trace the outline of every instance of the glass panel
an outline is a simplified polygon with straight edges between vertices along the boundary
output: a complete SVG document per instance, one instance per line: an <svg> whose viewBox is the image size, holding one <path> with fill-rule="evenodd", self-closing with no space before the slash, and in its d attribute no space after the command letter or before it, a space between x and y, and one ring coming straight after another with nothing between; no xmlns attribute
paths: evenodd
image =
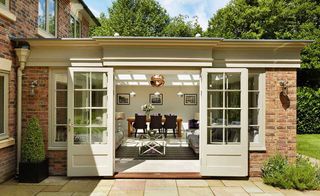
<svg viewBox="0 0 320 196"><path fill-rule="evenodd" d="M248 90L259 90L259 74L249 74L249 79Z"/></svg>
<svg viewBox="0 0 320 196"><path fill-rule="evenodd" d="M221 107L219 108L223 107L223 92L208 92L208 108Z"/></svg>
<svg viewBox="0 0 320 196"><path fill-rule="evenodd" d="M52 33L50 34L55 35L56 29L56 19L55 21L56 15L56 4L55 0L48 0L49 6L48 4L49 22L49 33Z"/></svg>
<svg viewBox="0 0 320 196"><path fill-rule="evenodd" d="M107 91L92 91L92 107L107 107Z"/></svg>
<svg viewBox="0 0 320 196"><path fill-rule="evenodd" d="M241 121L240 122L241 118L240 120L241 116L241 110L237 110L239 109L235 110L226 110L226 125L240 125Z"/></svg>
<svg viewBox="0 0 320 196"><path fill-rule="evenodd" d="M46 0L39 0L38 7L38 27L44 30L46 30Z"/></svg>
<svg viewBox="0 0 320 196"><path fill-rule="evenodd" d="M218 89L222 90L223 88L223 73L209 73L208 76L208 89Z"/></svg>
<svg viewBox="0 0 320 196"><path fill-rule="evenodd" d="M249 108L254 108L252 107L256 108L258 107L259 92L249 92Z"/></svg>
<svg viewBox="0 0 320 196"><path fill-rule="evenodd" d="M241 92L227 92L225 93L226 95L226 99L225 97L227 105L226 108L240 108L241 96Z"/></svg>
<svg viewBox="0 0 320 196"><path fill-rule="evenodd" d="M92 73L92 89L107 89L107 74L105 73Z"/></svg>
<svg viewBox="0 0 320 196"><path fill-rule="evenodd" d="M258 125L258 121L259 109L249 109L249 125Z"/></svg>
<svg viewBox="0 0 320 196"><path fill-rule="evenodd" d="M6 5L4 4L6 4L6 0L0 0L0 4Z"/></svg>
<svg viewBox="0 0 320 196"><path fill-rule="evenodd" d="M226 81L227 79L226 85L226 89L233 90L239 90L241 86L240 83L241 79L240 78L240 73L226 73Z"/></svg>
<svg viewBox="0 0 320 196"><path fill-rule="evenodd" d="M97 126L106 126L107 124L107 109L93 109L92 112L92 125Z"/></svg>
<svg viewBox="0 0 320 196"><path fill-rule="evenodd" d="M4 95L5 97L4 87L5 83L4 76L0 76L0 134L4 134L4 107L5 109L4 102Z"/></svg>
<svg viewBox="0 0 320 196"><path fill-rule="evenodd" d="M258 143L259 143L259 127L257 126L250 126L249 129L249 142Z"/></svg>
<svg viewBox="0 0 320 196"><path fill-rule="evenodd" d="M67 108L58 108L60 109L56 109L56 124L67 124Z"/></svg>
<svg viewBox="0 0 320 196"><path fill-rule="evenodd" d="M81 37L81 30L79 21L76 21L76 37L79 38Z"/></svg>
<svg viewBox="0 0 320 196"><path fill-rule="evenodd" d="M223 110L208 110L208 126L216 126L223 125Z"/></svg>
<svg viewBox="0 0 320 196"><path fill-rule="evenodd" d="M241 139L240 132L240 128L226 128L225 131L225 136L226 144L240 144L240 137Z"/></svg>
<svg viewBox="0 0 320 196"><path fill-rule="evenodd" d="M89 73L74 73L74 89L89 89Z"/></svg>
<svg viewBox="0 0 320 196"><path fill-rule="evenodd" d="M73 38L75 37L75 20L73 16L70 16L70 20L69 35L72 39Z"/></svg>
<svg viewBox="0 0 320 196"><path fill-rule="evenodd" d="M89 97L90 95L90 91L74 91L74 107L89 107L90 102L88 101L90 101Z"/></svg>
<svg viewBox="0 0 320 196"><path fill-rule="evenodd" d="M67 126L56 126L56 133L55 142L63 142L67 141Z"/></svg>
<svg viewBox="0 0 320 196"><path fill-rule="evenodd" d="M103 128L92 128L91 139L91 143L94 144L106 144L107 142L107 128L105 127L101 127Z"/></svg>
<svg viewBox="0 0 320 196"><path fill-rule="evenodd" d="M67 107L67 91L57 91L56 94L56 107Z"/></svg>
<svg viewBox="0 0 320 196"><path fill-rule="evenodd" d="M55 74L54 78L56 83L56 89L61 90L67 90L67 75L65 74Z"/></svg>
<svg viewBox="0 0 320 196"><path fill-rule="evenodd" d="M208 144L216 143L221 144L222 144L223 140L223 129L221 128L208 128Z"/></svg>
<svg viewBox="0 0 320 196"><path fill-rule="evenodd" d="M83 127L75 127L74 130L74 144L89 144L89 128Z"/></svg>
<svg viewBox="0 0 320 196"><path fill-rule="evenodd" d="M88 109L75 109L74 112L74 124L77 125L89 125L90 121L89 116L90 114Z"/></svg>

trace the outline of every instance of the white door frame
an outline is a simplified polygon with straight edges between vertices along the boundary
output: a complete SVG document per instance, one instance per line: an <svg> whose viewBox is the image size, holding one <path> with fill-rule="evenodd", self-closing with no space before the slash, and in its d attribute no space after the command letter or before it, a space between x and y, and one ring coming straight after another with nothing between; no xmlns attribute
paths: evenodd
<svg viewBox="0 0 320 196"><path fill-rule="evenodd" d="M114 172L114 162L115 158L114 147L114 98L113 83L114 79L113 74L113 68L78 68L72 67L68 69L68 122L69 120L68 132L67 174L67 176L113 176ZM90 131L89 143L83 144L74 144L74 130L75 126L74 119L74 73L77 72L86 73L90 73L89 81L91 81L91 73L107 73L107 99L106 97L107 105L107 110L106 114L107 118L106 123L107 130L106 135L106 143L101 142L91 143L91 133ZM90 82L90 96L91 98L92 91L91 86L91 82ZM90 119L89 127L93 126ZM93 108L90 103L89 111ZM82 128L86 126L81 126Z"/></svg>
<svg viewBox="0 0 320 196"><path fill-rule="evenodd" d="M201 176L235 176L239 177L248 176L248 104L248 70L244 68L203 68L201 74L200 118L200 154ZM241 115L240 124L240 143L233 144L229 144L221 142L221 144L209 144L208 135L208 131L214 126L223 130L223 141L225 141L225 127L233 128L232 125L226 125L224 119L222 125L208 125L208 73L240 73L241 93L241 106L240 117ZM226 108L223 100L223 117L221 118L225 118L225 113Z"/></svg>

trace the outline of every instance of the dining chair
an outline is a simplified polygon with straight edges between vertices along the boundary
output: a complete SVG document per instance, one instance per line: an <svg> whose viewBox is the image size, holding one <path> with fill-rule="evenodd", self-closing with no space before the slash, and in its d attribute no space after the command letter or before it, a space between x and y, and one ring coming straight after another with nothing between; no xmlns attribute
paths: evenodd
<svg viewBox="0 0 320 196"><path fill-rule="evenodd" d="M175 136L176 138L175 131L177 127L177 116L175 115L165 115L165 121L163 127L165 131L165 137L167 137L167 131L168 129L172 129L173 131L174 138Z"/></svg>
<svg viewBox="0 0 320 196"><path fill-rule="evenodd" d="M159 130L159 132L160 134L163 128L162 121L162 115L160 114L161 115L157 114L159 115L151 115L150 118L151 116L150 123L150 130L154 130L155 129Z"/></svg>
<svg viewBox="0 0 320 196"><path fill-rule="evenodd" d="M139 129L142 129L144 134L146 133L147 126L146 119L146 115L141 115L135 114L135 120L133 124L133 126L135 130L135 138Z"/></svg>

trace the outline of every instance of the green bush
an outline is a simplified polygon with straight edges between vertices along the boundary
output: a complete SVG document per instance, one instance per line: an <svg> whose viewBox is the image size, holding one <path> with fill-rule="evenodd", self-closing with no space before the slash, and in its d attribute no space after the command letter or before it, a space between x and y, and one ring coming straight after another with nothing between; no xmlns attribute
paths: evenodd
<svg viewBox="0 0 320 196"><path fill-rule="evenodd" d="M300 134L320 134L320 89L316 90L313 89L308 87L299 87L297 93L297 132Z"/></svg>
<svg viewBox="0 0 320 196"><path fill-rule="evenodd" d="M265 163L262 169L263 175L262 177L265 184L268 184L273 186L282 188L286 189L309 190L314 190L320 188L320 171L318 167L312 165L307 159L300 157L297 160L295 164L289 164L286 158L278 154L268 159Z"/></svg>
<svg viewBox="0 0 320 196"><path fill-rule="evenodd" d="M45 160L45 153L43 137L42 129L40 127L39 122L37 118L33 117L28 123L27 129L23 135L22 141L21 152L21 162L36 163L41 162Z"/></svg>

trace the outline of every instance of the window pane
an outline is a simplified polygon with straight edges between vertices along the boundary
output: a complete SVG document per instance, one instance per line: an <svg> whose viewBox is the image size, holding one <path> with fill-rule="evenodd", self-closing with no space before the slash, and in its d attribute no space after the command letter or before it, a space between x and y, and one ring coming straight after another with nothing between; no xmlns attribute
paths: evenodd
<svg viewBox="0 0 320 196"><path fill-rule="evenodd" d="M92 112L92 125L95 126L107 126L107 110L105 109L93 109Z"/></svg>
<svg viewBox="0 0 320 196"><path fill-rule="evenodd" d="M70 20L69 35L72 39L73 38L75 37L75 20L73 16L70 16Z"/></svg>
<svg viewBox="0 0 320 196"><path fill-rule="evenodd" d="M88 144L89 142L89 128L83 127L77 127L75 128L74 129L74 144Z"/></svg>
<svg viewBox="0 0 320 196"><path fill-rule="evenodd" d="M208 121L208 126L216 126L223 125L223 110L208 110L208 118L207 123Z"/></svg>
<svg viewBox="0 0 320 196"><path fill-rule="evenodd" d="M92 91L92 107L107 107L107 91Z"/></svg>
<svg viewBox="0 0 320 196"><path fill-rule="evenodd" d="M90 91L74 91L74 107L89 107L90 99L89 100L90 96L89 98Z"/></svg>
<svg viewBox="0 0 320 196"><path fill-rule="evenodd" d="M240 73L227 73L226 76L226 89L231 90L239 90L240 88Z"/></svg>
<svg viewBox="0 0 320 196"><path fill-rule="evenodd" d="M89 73L82 73L78 72L80 73L74 73L74 88L77 89L89 89Z"/></svg>
<svg viewBox="0 0 320 196"><path fill-rule="evenodd" d="M6 0L0 0L0 4L6 5Z"/></svg>
<svg viewBox="0 0 320 196"><path fill-rule="evenodd" d="M226 108L240 108L241 94L241 92L227 92L225 93L226 97L226 101L227 105Z"/></svg>
<svg viewBox="0 0 320 196"><path fill-rule="evenodd" d="M259 107L258 104L259 92L249 92L249 108L254 108L252 107L256 108Z"/></svg>
<svg viewBox="0 0 320 196"><path fill-rule="evenodd" d="M49 33L53 34L54 36L55 34L56 28L56 24L54 23L56 23L55 19L56 15L56 4L55 0L48 0L49 4L48 10L49 14Z"/></svg>
<svg viewBox="0 0 320 196"><path fill-rule="evenodd" d="M85 109L75 109L74 112L74 124L77 125L89 125L90 121L89 116L90 113L89 110Z"/></svg>
<svg viewBox="0 0 320 196"><path fill-rule="evenodd" d="M240 144L240 128L226 128L225 131L226 144L233 144L237 143Z"/></svg>
<svg viewBox="0 0 320 196"><path fill-rule="evenodd" d="M67 140L67 126L56 126L56 134L55 141L58 142L66 142Z"/></svg>
<svg viewBox="0 0 320 196"><path fill-rule="evenodd" d="M67 110L66 108L64 109L56 109L56 124L61 124L59 125L63 124L67 124Z"/></svg>
<svg viewBox="0 0 320 196"><path fill-rule="evenodd" d="M91 143L94 144L106 144L107 142L107 128L105 127L101 128L92 128L91 137L92 137L91 139Z"/></svg>
<svg viewBox="0 0 320 196"><path fill-rule="evenodd" d="M38 7L38 27L44 30L46 30L46 0L39 0Z"/></svg>
<svg viewBox="0 0 320 196"><path fill-rule="evenodd" d="M78 21L76 21L76 37L79 38L81 37L81 31L80 22Z"/></svg>
<svg viewBox="0 0 320 196"><path fill-rule="evenodd" d="M208 144L216 143L221 144L222 144L223 140L223 129L221 128L209 128L208 131Z"/></svg>
<svg viewBox="0 0 320 196"><path fill-rule="evenodd" d="M56 94L56 107L67 107L67 91L57 91Z"/></svg>
<svg viewBox="0 0 320 196"><path fill-rule="evenodd" d="M92 89L107 89L107 74L105 73L93 73L91 74L92 80Z"/></svg>
<svg viewBox="0 0 320 196"><path fill-rule="evenodd" d="M258 125L258 121L259 109L249 109L249 125Z"/></svg>
<svg viewBox="0 0 320 196"><path fill-rule="evenodd" d="M219 108L223 107L223 92L208 92L208 108L221 107Z"/></svg>
<svg viewBox="0 0 320 196"><path fill-rule="evenodd" d="M59 90L66 90L67 88L67 75L65 74L55 74L54 78L56 83L56 89Z"/></svg>
<svg viewBox="0 0 320 196"><path fill-rule="evenodd" d="M258 143L259 143L259 127L257 126L251 126L253 127L249 127L249 142Z"/></svg>
<svg viewBox="0 0 320 196"><path fill-rule="evenodd" d="M226 110L226 125L240 125L241 119L240 120L241 114L241 110Z"/></svg>
<svg viewBox="0 0 320 196"><path fill-rule="evenodd" d="M208 76L208 87L209 91L211 89L218 89L222 90L223 88L223 73L209 73Z"/></svg>
<svg viewBox="0 0 320 196"><path fill-rule="evenodd" d="M5 83L4 80L4 76L0 76L0 134L4 134L4 94L5 96L4 87Z"/></svg>
<svg viewBox="0 0 320 196"><path fill-rule="evenodd" d="M259 74L249 74L249 79L248 90L259 90Z"/></svg>

